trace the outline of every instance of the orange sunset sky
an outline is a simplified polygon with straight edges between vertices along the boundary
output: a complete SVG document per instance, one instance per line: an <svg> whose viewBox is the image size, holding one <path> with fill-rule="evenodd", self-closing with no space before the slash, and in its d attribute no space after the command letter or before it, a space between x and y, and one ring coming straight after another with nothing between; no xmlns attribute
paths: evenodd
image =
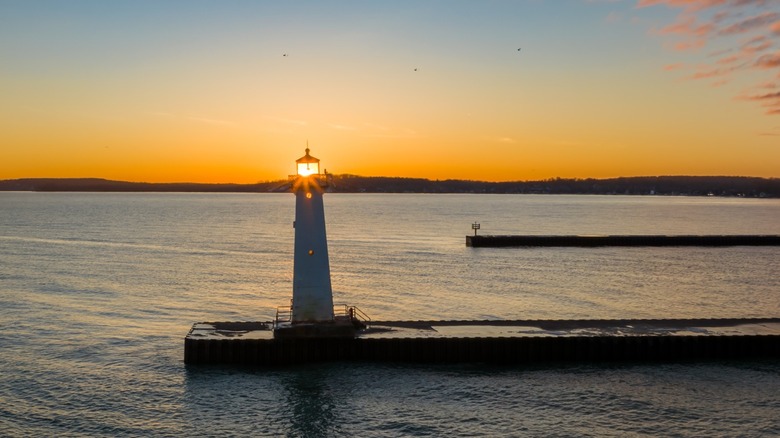
<svg viewBox="0 0 780 438"><path fill-rule="evenodd" d="M307 144L329 172L376 176L473 179L493 181L652 175L735 175L780 177L780 0L713 0L313 1L1 0L0 17L0 179L35 177L93 177L146 182L253 182L287 177Z"/></svg>

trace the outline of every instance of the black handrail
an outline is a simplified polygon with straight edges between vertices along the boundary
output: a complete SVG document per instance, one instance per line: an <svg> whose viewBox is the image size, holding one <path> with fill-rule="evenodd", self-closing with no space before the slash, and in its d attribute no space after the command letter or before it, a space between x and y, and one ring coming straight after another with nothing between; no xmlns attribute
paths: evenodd
<svg viewBox="0 0 780 438"><path fill-rule="evenodd" d="M349 316L351 320L356 320L363 323L367 325L371 322L371 318L364 312L355 306L351 306L344 304L340 304L338 305L334 305L334 316Z"/></svg>
<svg viewBox="0 0 780 438"><path fill-rule="evenodd" d="M357 321L367 325L371 322L371 318L367 314L357 307L344 304L339 304L333 306L334 314L334 319L341 318L348 318L353 321ZM281 323L292 323L292 306L280 306L276 308L276 314L274 320L274 327L278 326Z"/></svg>

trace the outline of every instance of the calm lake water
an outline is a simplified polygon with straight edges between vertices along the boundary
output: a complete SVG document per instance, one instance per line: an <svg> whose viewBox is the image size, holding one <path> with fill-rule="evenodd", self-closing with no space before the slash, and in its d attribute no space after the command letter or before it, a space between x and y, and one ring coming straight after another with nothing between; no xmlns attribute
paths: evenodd
<svg viewBox="0 0 780 438"><path fill-rule="evenodd" d="M184 367L182 339L194 322L268 320L291 298L294 198L291 194L156 194L0 193L0 436L776 436L780 435L780 365L774 361L664 365L643 364L515 367L328 364L269 371L226 367ZM482 234L780 234L780 200L667 197L477 195L325 195L335 302L356 305L375 319L496 319L780 317L780 247L680 248L466 248L465 237L474 221L480 222Z"/></svg>

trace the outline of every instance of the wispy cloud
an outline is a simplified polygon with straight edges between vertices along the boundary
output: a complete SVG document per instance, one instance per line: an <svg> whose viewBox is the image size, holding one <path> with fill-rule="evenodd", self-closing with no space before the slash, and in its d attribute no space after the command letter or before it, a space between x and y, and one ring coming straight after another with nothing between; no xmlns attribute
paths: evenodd
<svg viewBox="0 0 780 438"><path fill-rule="evenodd" d="M704 37L711 33L715 27L714 23L704 23L698 22L697 17L692 16L679 17L677 22L666 26L657 31L658 34L663 35L674 35L674 34L687 36Z"/></svg>
<svg viewBox="0 0 780 438"><path fill-rule="evenodd" d="M760 133L759 135L762 136L780 136L780 126L776 126L778 127L775 127L769 131Z"/></svg>
<svg viewBox="0 0 780 438"><path fill-rule="evenodd" d="M763 55L756 60L755 65L757 68L764 69L775 69L780 67L780 51L771 54Z"/></svg>
<svg viewBox="0 0 780 438"><path fill-rule="evenodd" d="M780 22L780 13L772 12L767 12L762 14L744 19L734 23L719 30L718 34L723 36L730 35L741 34L755 30L761 30L767 27L771 30L774 24Z"/></svg>
<svg viewBox="0 0 780 438"><path fill-rule="evenodd" d="M780 114L780 94L760 92L761 88L768 83L775 84L780 80L780 28L780 1L776 0L637 0L637 9L655 6L665 6L679 11L674 21L651 33L670 41L665 46L679 52L697 52L715 44L718 48L711 52L705 62L687 64L679 63L662 67L666 71L689 70L688 79L709 81L712 86L722 86L737 77L758 78L762 82L750 87L737 97L741 100L756 102L766 108L766 114L775 115Z"/></svg>
<svg viewBox="0 0 780 438"><path fill-rule="evenodd" d="M684 8L686 12L694 12L709 8L731 4L741 6L765 6L768 2L776 0L638 0L638 7L642 7L658 5L664 5L677 8Z"/></svg>
<svg viewBox="0 0 780 438"><path fill-rule="evenodd" d="M747 94L739 97L741 99L759 102L763 106L767 108L767 114L780 114L780 92L770 92L772 93L754 94Z"/></svg>

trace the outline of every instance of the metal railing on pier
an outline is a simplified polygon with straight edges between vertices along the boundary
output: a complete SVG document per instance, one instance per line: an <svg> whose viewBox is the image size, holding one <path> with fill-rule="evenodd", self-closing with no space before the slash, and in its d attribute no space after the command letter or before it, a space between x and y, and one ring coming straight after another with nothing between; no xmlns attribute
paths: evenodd
<svg viewBox="0 0 780 438"><path fill-rule="evenodd" d="M352 321L357 322L364 326L370 325L371 319L370 317L356 306L349 306L345 304L341 304L337 305L334 305L334 319L343 319L347 318Z"/></svg>
<svg viewBox="0 0 780 438"><path fill-rule="evenodd" d="M357 322L361 325L366 326L370 325L371 319L368 315L357 307L344 304L338 304L333 307L334 320L342 320L347 319L353 322ZM292 322L292 306L279 306L276 310L276 314L274 320L274 328L281 324Z"/></svg>
<svg viewBox="0 0 780 438"><path fill-rule="evenodd" d="M281 323L291 323L292 319L292 305L288 306L281 306L277 307L274 322L274 327L276 327Z"/></svg>

